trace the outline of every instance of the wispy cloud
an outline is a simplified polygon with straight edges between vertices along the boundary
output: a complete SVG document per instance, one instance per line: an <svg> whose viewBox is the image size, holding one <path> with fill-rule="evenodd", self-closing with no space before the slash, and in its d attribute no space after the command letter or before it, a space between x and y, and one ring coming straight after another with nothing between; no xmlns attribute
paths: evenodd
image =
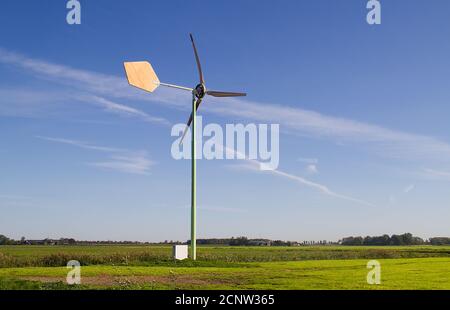
<svg viewBox="0 0 450 310"><path fill-rule="evenodd" d="M68 95L56 91L54 92L50 92L39 90L33 90L20 87L22 88L0 88L0 96L1 100L0 109L0 116L27 117L37 117L45 115L48 116L53 115L60 105L59 103L69 96Z"/></svg>
<svg viewBox="0 0 450 310"><path fill-rule="evenodd" d="M325 139L331 139L335 142L357 143L366 146L371 150L382 156L401 159L450 161L450 143L433 137L406 132L344 118L329 116L314 111L274 104L270 104L241 99L229 99L225 101L219 98L207 98L215 104L204 105L203 109L208 112L241 119L281 124L281 129L288 133ZM104 97L125 98L155 103L164 103L165 106L180 109L188 109L189 94L164 88L160 88L150 96L128 86L124 78L69 67L27 57L0 48L0 62L22 68L27 73L32 74L40 78L49 79L57 83L64 83L95 95L104 99L98 100L101 104L114 110L141 116L145 120L146 116L110 103Z"/></svg>
<svg viewBox="0 0 450 310"><path fill-rule="evenodd" d="M16 89L0 89L0 93L3 103L0 107L0 115L9 116L32 117L52 116L57 114L58 110L60 115L62 111L67 112L67 104L75 101L89 104L102 109L105 112L128 118L136 118L149 123L153 123L159 125L169 126L170 122L166 119L161 117L157 117L136 108L113 101L96 95L88 94L83 94L82 91L75 93L71 91L64 92L59 91L43 91L31 89L16 88Z"/></svg>
<svg viewBox="0 0 450 310"><path fill-rule="evenodd" d="M450 171L448 171L438 170L425 168L423 171L426 177L428 177L436 179L446 180L450 180Z"/></svg>
<svg viewBox="0 0 450 310"><path fill-rule="evenodd" d="M147 154L143 153L141 154L120 155L115 155L111 156L111 159L106 161L93 163L89 163L89 165L105 169L115 170L116 171L134 174L139 174L146 175L149 173L150 167L154 165L154 162L148 159Z"/></svg>
<svg viewBox="0 0 450 310"><path fill-rule="evenodd" d="M371 207L375 207L375 205L366 201L346 195L335 192L331 190L326 186L315 182L310 181L304 178L291 174L278 170L269 171L276 175L296 181L301 184L308 186L317 190L326 195L337 198L342 199L360 204Z"/></svg>
<svg viewBox="0 0 450 310"><path fill-rule="evenodd" d="M248 159L243 160L247 163L245 164L240 164L235 166L235 168L242 168L253 171L258 172L264 173L268 173L291 180L303 185L311 188L318 191L323 194L328 196L353 202L367 206L375 207L375 205L360 199L338 193L331 190L326 186L316 182L311 181L305 178L298 176L282 171L278 169L273 170L267 169L261 169L261 166L265 164L256 160ZM241 158L245 158L245 155L238 152L238 151L231 149L227 147L224 147L226 154L237 154L239 153Z"/></svg>
<svg viewBox="0 0 450 310"><path fill-rule="evenodd" d="M0 115L7 116L32 117L52 116L62 112L67 112L67 103L73 104L74 101L88 104L101 109L105 112L127 118L136 118L149 123L153 123L159 125L169 126L170 122L165 118L153 116L148 113L136 108L126 105L95 95L79 92L75 93L71 91L64 92L59 91L45 91L30 89L19 88L11 89L0 89L0 96L2 99L2 103L0 106Z"/></svg>
<svg viewBox="0 0 450 310"><path fill-rule="evenodd" d="M303 163L312 164L318 164L319 162L320 161L316 158L307 158L301 157L296 160Z"/></svg>
<svg viewBox="0 0 450 310"><path fill-rule="evenodd" d="M397 201L404 198L407 195L413 191L416 187L416 185L415 184L412 184L408 185L399 192L398 193L389 195L388 200L388 204L392 206L397 204Z"/></svg>
<svg viewBox="0 0 450 310"><path fill-rule="evenodd" d="M348 119L329 116L313 111L274 104L267 104L238 99L230 99L226 103L222 100L214 98L215 103L203 107L208 110L215 113L264 122L279 123L281 129L288 133L304 136L309 136L321 139L329 139L350 144L360 144L367 147L384 157L413 160L428 159L450 161L450 144L435 138L418 134L414 134Z"/></svg>
<svg viewBox="0 0 450 310"><path fill-rule="evenodd" d="M174 106L179 105L186 106L186 102L180 99L190 98L190 94L186 94L183 92L174 92L169 89L161 89L150 96L146 93L129 86L125 77L119 77L95 72L87 70L76 69L66 65L62 65L28 57L18 53L10 51L0 47L0 63L16 67L23 69L23 73L30 74L41 79L51 80L56 83L65 85L96 95L118 98L126 98L147 101L158 102ZM122 63L116 65L122 67Z"/></svg>
<svg viewBox="0 0 450 310"><path fill-rule="evenodd" d="M83 97L79 97L81 100L90 102L102 107L105 111L126 117L136 117L146 122L169 126L170 122L164 118L151 116L151 115L147 113L132 107L114 102L110 100L97 96L85 96Z"/></svg>
<svg viewBox="0 0 450 310"><path fill-rule="evenodd" d="M413 160L423 160L450 161L450 144L446 142L433 137L406 132L344 118L330 116L313 111L276 104L270 104L241 99L231 99L223 100L215 98L207 98L214 104L204 105L204 111L234 118L271 123L280 123L283 131L291 134L304 136L306 135L317 138L362 145L382 156ZM86 92L94 102L110 112L138 117L146 121L154 121L162 124L167 123L162 119L151 116L141 111L117 103L107 98L124 98L154 103L163 103L167 107L179 109L188 109L189 94L162 88L158 89L152 96L128 86L124 78L69 67L27 57L0 48L0 63L21 68L27 73L43 79L51 80L57 83L62 83ZM316 188L326 194L371 205L365 202L333 192L324 186L284 172L277 170L271 172ZM117 165L104 162L105 166L116 167Z"/></svg>
<svg viewBox="0 0 450 310"><path fill-rule="evenodd" d="M76 140L67 139L42 136L35 136L40 139L58 143L66 144L74 146L81 148L93 150L98 151L113 153L122 152L126 152L126 150L124 149L99 146Z"/></svg>
<svg viewBox="0 0 450 310"><path fill-rule="evenodd" d="M82 70L76 69L66 66L29 58L19 54L0 48L0 63L10 65L24 69L24 73L30 74L39 78L47 79L57 83L66 85L79 90L78 92L69 91L65 93L59 90L51 91L40 91L25 89L18 89L14 90L8 89L0 89L0 95L6 100L13 101L8 105L0 106L0 113L8 115L22 115L31 116L37 109L45 109L49 103L67 101L73 99L94 104L103 108L105 111L123 116L132 117L137 117L144 121L164 125L170 125L169 121L161 117L156 117L132 107L106 99L101 95L111 96L117 98L129 98L144 101L148 101L148 96L128 86L126 79L108 75ZM163 92L161 96L151 96L153 101L158 101L167 103L174 96Z"/></svg>
<svg viewBox="0 0 450 310"><path fill-rule="evenodd" d="M407 194L408 193L409 193L415 189L415 184L411 184L404 188L403 192Z"/></svg>
<svg viewBox="0 0 450 310"><path fill-rule="evenodd" d="M317 174L319 172L316 164L310 164L306 166L306 171L310 174Z"/></svg>
<svg viewBox="0 0 450 310"><path fill-rule="evenodd" d="M144 151L133 151L125 149L101 146L96 145L85 142L74 140L41 136L37 136L37 138L51 142L65 144L85 149L96 151L109 153L109 157L107 160L99 162L88 163L88 165L104 169L114 170L116 171L133 174L139 174L144 175L149 174L151 166L152 166L156 163L148 158L148 154Z"/></svg>

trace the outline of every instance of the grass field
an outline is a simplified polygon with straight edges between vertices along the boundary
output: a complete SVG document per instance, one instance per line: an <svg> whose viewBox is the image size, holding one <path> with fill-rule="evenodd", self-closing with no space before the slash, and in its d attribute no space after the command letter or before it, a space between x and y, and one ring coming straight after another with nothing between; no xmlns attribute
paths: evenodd
<svg viewBox="0 0 450 310"><path fill-rule="evenodd" d="M346 247L342 246L282 247L216 247L212 246L198 247L199 262L190 261L174 262L170 257L172 249L168 246L75 246L71 247L49 246L8 246L0 248L0 289L450 289L450 247L415 246L409 247ZM64 266L71 259L80 260L82 267L82 286L72 287L64 284L68 270ZM381 285L368 285L366 281L368 270L366 266L367 262L376 258L381 264Z"/></svg>

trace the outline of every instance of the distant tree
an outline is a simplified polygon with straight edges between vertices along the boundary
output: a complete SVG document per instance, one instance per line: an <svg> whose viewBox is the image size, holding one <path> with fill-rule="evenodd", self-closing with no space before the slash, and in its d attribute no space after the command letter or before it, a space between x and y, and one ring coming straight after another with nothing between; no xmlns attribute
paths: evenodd
<svg viewBox="0 0 450 310"><path fill-rule="evenodd" d="M364 245L371 246L394 245L398 246L407 245L418 245L426 243L423 239L414 236L410 233L406 233L401 235L392 235L390 238L387 234L380 236L366 236L365 238L357 237L348 237L342 239L341 244L346 245Z"/></svg>
<svg viewBox="0 0 450 310"><path fill-rule="evenodd" d="M343 238L341 244L344 245L353 245L351 246L363 245L364 239L361 237L345 237L347 238Z"/></svg>
<svg viewBox="0 0 450 310"><path fill-rule="evenodd" d="M3 235L0 235L0 245L11 245L15 243L14 240L10 239L7 237Z"/></svg>
<svg viewBox="0 0 450 310"><path fill-rule="evenodd" d="M392 235L391 240L391 244L394 245L413 245L413 241L414 239L411 233L404 233L406 234L398 235Z"/></svg>
<svg viewBox="0 0 450 310"><path fill-rule="evenodd" d="M229 245L232 246L244 246L248 245L248 238L243 236L244 237L232 238L230 241Z"/></svg>
<svg viewBox="0 0 450 310"><path fill-rule="evenodd" d="M393 245L398 245L396 246L404 245L403 240L403 238L399 235L392 235L390 244Z"/></svg>
<svg viewBox="0 0 450 310"><path fill-rule="evenodd" d="M375 237L368 236L364 238L363 244L366 245L389 245L390 243L390 238L388 235L384 235L382 236L373 236Z"/></svg>
<svg viewBox="0 0 450 310"><path fill-rule="evenodd" d="M425 244L425 242L422 238L418 237L413 237L412 244L415 245L421 245Z"/></svg>
<svg viewBox="0 0 450 310"><path fill-rule="evenodd" d="M401 236L403 240L403 243L407 245L413 245L413 235L410 233L406 233L402 235Z"/></svg>

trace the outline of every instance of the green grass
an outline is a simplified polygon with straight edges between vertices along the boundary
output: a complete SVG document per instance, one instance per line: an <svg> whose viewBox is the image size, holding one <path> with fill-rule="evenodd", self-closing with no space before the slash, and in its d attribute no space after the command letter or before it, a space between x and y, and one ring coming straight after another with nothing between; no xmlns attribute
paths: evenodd
<svg viewBox="0 0 450 310"><path fill-rule="evenodd" d="M188 261L174 262L170 257L172 249L168 246L15 246L1 246L0 251L0 289L197 289L450 289L450 247L417 246L405 247L346 247L342 246L280 247L245 247L203 246L198 249L199 262ZM79 260L82 265L82 285L73 287L64 284L68 269L64 267L68 261L74 259ZM372 259L378 259L381 264L382 285L372 286L366 283L367 270L366 263Z"/></svg>
<svg viewBox="0 0 450 310"><path fill-rule="evenodd" d="M82 285L79 289L255 289L450 289L450 258L424 258L420 259L381 259L381 285L368 285L366 281L367 269L367 260L327 260L317 261L249 263L245 268L237 267L201 267L197 268L160 266L154 267L132 266L87 266L82 268ZM0 279L14 279L29 280L22 283L17 287L36 289L49 289L49 281L55 288L62 289L70 287L63 285L67 272L66 268L56 267L29 267L25 268L0 268ZM2 284L0 280L0 288L8 288Z"/></svg>

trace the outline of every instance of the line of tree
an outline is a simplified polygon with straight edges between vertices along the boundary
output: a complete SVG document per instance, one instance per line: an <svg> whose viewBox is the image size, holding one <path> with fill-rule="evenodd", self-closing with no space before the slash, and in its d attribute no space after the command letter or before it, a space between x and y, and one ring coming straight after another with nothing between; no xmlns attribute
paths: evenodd
<svg viewBox="0 0 450 310"><path fill-rule="evenodd" d="M241 246L288 246L337 244L353 246L384 246L395 245L399 246L404 245L422 245L426 244L433 245L450 245L450 237L434 237L427 240L414 236L410 233L406 233L401 235L395 235L390 236L386 234L381 236L353 237L353 236L344 238L337 243L334 242L322 241L317 242L313 241L302 242L262 239L250 239L244 236L235 238L223 238L197 239L197 244L202 245L218 245ZM27 240L24 236L19 240L14 240L0 234L0 245L109 245L125 245L129 244L142 245L148 245L153 244L148 242L126 241L79 241L72 238L33 240ZM157 244L190 244L190 239L186 242L174 241L169 241L165 241Z"/></svg>
<svg viewBox="0 0 450 310"><path fill-rule="evenodd" d="M225 238L197 239L197 244L204 245L218 245L241 246L292 246L299 245L299 243L294 241L271 240L269 239L250 239L244 236L239 237ZM190 240L188 240L186 244L190 244Z"/></svg>
<svg viewBox="0 0 450 310"><path fill-rule="evenodd" d="M422 245L427 243L426 241L419 237L414 236L410 233L406 233L401 235L395 235L390 236L385 234L381 236L372 236L360 237L362 236L354 237L347 237L342 239L340 243L343 245L356 246L366 245L369 246L387 246L391 245L395 246L395 245L399 246L404 245ZM450 244L448 243L441 243L444 244Z"/></svg>

